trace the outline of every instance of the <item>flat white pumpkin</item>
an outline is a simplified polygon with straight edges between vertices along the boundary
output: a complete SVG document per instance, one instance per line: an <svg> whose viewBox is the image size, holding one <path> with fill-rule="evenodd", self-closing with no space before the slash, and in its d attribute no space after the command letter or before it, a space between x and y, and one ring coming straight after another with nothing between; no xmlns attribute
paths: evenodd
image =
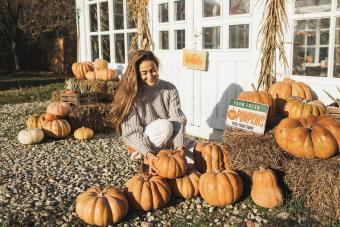
<svg viewBox="0 0 340 227"><path fill-rule="evenodd" d="M34 129L27 129L21 130L18 134L18 139L20 143L25 144L34 144L38 143L42 141L44 137L44 134L42 130L37 128L32 128Z"/></svg>

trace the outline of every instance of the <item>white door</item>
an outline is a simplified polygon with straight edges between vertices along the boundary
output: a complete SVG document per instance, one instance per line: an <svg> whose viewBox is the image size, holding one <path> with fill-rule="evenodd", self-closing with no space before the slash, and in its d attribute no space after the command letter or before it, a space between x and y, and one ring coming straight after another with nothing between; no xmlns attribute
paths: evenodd
<svg viewBox="0 0 340 227"><path fill-rule="evenodd" d="M223 129L224 125L227 102L230 98L235 98L241 91L251 88L251 83L257 81L256 66L257 58L255 49L256 41L256 35L253 30L254 26L258 27L258 19L252 17L253 0L153 0L152 5L152 30L155 43L155 51L161 62L161 77L174 83L179 91L183 110L188 118L187 131L191 134L208 138L214 129ZM185 30L185 49L207 50L208 54L207 71L192 70L182 66L182 46L178 45L179 35L178 30ZM179 20L182 16L185 20ZM182 10L185 5L185 11Z"/></svg>

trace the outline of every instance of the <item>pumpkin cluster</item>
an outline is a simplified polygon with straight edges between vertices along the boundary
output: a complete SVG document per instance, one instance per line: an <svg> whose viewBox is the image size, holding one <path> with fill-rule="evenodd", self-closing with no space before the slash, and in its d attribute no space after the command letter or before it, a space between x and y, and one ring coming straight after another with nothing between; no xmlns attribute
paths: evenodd
<svg viewBox="0 0 340 227"><path fill-rule="evenodd" d="M108 68L108 62L104 59L97 59L93 62L88 62L90 61L83 62L79 62L73 63L72 67L72 71L75 76L78 80L82 80L86 79L89 80L110 81L118 79L117 70L111 69Z"/></svg>

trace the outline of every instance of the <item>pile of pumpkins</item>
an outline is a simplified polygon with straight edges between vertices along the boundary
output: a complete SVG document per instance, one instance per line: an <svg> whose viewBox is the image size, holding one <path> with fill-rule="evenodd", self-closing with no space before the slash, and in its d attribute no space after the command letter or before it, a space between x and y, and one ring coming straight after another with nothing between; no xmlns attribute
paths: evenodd
<svg viewBox="0 0 340 227"><path fill-rule="evenodd" d="M78 80L85 80L83 79L91 80L108 81L117 80L118 78L117 71L112 69L108 69L108 62L104 59L97 59L93 62L87 61L83 62L79 62L73 63L72 67L72 71L75 76Z"/></svg>
<svg viewBox="0 0 340 227"><path fill-rule="evenodd" d="M76 212L79 218L89 224L101 226L111 225L119 222L128 212L129 208L145 211L149 211L164 207L169 201L171 196L190 199L199 195L209 204L215 206L223 206L233 204L239 200L243 192L243 182L240 176L236 172L231 169L231 163L228 157L228 152L225 146L210 142L206 142L197 144L194 149L194 156L195 170L188 170L186 160L180 151L174 150L162 150L157 154L158 160L154 162L155 167L160 171L156 176L148 174L148 171L141 171L126 182L123 191L112 186L102 189L98 187L91 188L85 192L79 195L76 201ZM263 207L270 208L276 207L282 205L283 201L282 191L279 187L275 173L269 169L261 168L253 173L253 184L251 193L251 197L255 203Z"/></svg>
<svg viewBox="0 0 340 227"><path fill-rule="evenodd" d="M68 103L59 101L61 102L53 102L50 104L48 106L45 114L39 115L35 115L29 116L26 122L27 128L22 130L18 134L18 139L20 143L25 144L35 144L41 142L45 136L58 139L64 138L68 136L71 132L71 127L68 121L65 119L71 111L71 107ZM81 140L90 139L94 136L93 130L89 128L82 127L75 130L74 133L74 138Z"/></svg>
<svg viewBox="0 0 340 227"><path fill-rule="evenodd" d="M240 93L237 99L269 105L268 118L268 122L272 121L275 116L285 117L278 125L275 130L275 139L280 148L289 153L297 157L304 158L330 158L340 150L340 121L330 115L325 114L326 107L321 101L317 100L312 101L312 94L310 88L302 82L295 81L289 78L285 78L284 80L276 83L271 86L268 92L264 91L247 91Z"/></svg>

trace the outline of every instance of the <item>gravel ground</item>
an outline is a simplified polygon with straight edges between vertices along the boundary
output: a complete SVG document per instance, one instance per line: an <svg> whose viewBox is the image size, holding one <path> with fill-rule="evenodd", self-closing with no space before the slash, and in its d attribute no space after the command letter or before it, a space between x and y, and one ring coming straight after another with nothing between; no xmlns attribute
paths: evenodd
<svg viewBox="0 0 340 227"><path fill-rule="evenodd" d="M138 163L131 161L127 155L122 142L119 138L115 138L113 134L97 134L94 139L86 142L80 142L71 137L61 140L44 139L41 144L28 146L20 144L16 137L19 130L25 127L25 121L28 115L35 113L42 113L49 102L40 103L36 102L14 105L5 105L0 108L0 226L82 226L86 224L78 219L75 213L75 199L80 193L93 186L102 186L113 185L122 189L126 181L135 174L138 167ZM219 225L223 226L238 225L256 226L263 225L274 226L278 225L285 226L292 226L301 224L316 225L320 224L306 213L291 214L286 210L268 210L262 209L255 205L247 198L233 206L219 207L212 207L206 204L199 196L198 197L190 200L177 199L173 198L167 207L156 211L144 213L130 210L129 214L121 221L120 226L170 226L207 225L214 226Z"/></svg>

